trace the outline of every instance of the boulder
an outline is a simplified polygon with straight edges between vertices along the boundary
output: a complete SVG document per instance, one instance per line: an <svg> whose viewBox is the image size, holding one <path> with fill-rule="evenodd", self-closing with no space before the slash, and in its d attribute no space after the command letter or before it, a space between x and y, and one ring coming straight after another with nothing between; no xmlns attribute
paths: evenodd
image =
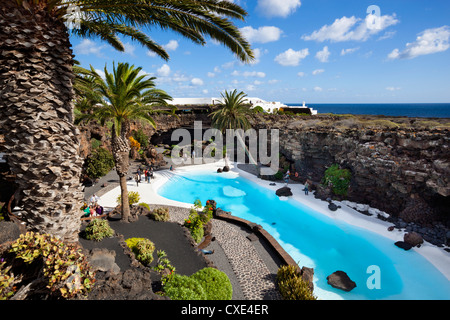
<svg viewBox="0 0 450 320"><path fill-rule="evenodd" d="M5 242L14 241L19 238L19 237L21 233L19 226L15 223L11 221L0 221L0 244L4 243Z"/></svg>
<svg viewBox="0 0 450 320"><path fill-rule="evenodd" d="M404 242L412 246L413 247L422 245L424 241L421 235L416 232L413 231L413 232L406 233L404 236Z"/></svg>
<svg viewBox="0 0 450 320"><path fill-rule="evenodd" d="M223 172L222 168L218 168L217 171L218 173L222 173Z"/></svg>
<svg viewBox="0 0 450 320"><path fill-rule="evenodd" d="M301 270L301 275L303 280L307 282L308 282L308 286L311 291L315 290L314 289L313 279L314 277L314 268L310 268L303 266Z"/></svg>
<svg viewBox="0 0 450 320"><path fill-rule="evenodd" d="M288 187L283 187L277 190L276 191L276 195L280 197L285 196L285 197L292 196L293 194L290 188Z"/></svg>
<svg viewBox="0 0 450 320"><path fill-rule="evenodd" d="M395 241L395 245L400 248L404 249L406 251L411 249L412 247L411 245L405 242L401 241L397 241L396 243Z"/></svg>
<svg viewBox="0 0 450 320"><path fill-rule="evenodd" d="M88 255L88 260L92 268L96 271L101 271L105 272L109 271L114 274L120 273L120 267L115 263L115 259L116 253L112 249L111 251L106 249L95 248L90 251L89 257Z"/></svg>
<svg viewBox="0 0 450 320"><path fill-rule="evenodd" d="M347 274L343 271L336 271L327 277L327 282L334 288L335 288L348 292L355 288L356 287L356 283L349 278Z"/></svg>
<svg viewBox="0 0 450 320"><path fill-rule="evenodd" d="M331 202L330 202L328 206L328 207L331 211L335 211L339 208L341 207L339 206L338 206L335 204Z"/></svg>
<svg viewBox="0 0 450 320"><path fill-rule="evenodd" d="M224 171L222 172L228 172L230 170L229 166L224 166L222 170Z"/></svg>

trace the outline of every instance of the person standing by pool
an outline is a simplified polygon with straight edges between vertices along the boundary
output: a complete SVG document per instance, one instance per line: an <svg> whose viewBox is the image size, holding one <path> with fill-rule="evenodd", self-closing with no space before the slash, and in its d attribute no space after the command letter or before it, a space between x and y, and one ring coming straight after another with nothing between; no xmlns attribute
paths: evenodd
<svg viewBox="0 0 450 320"><path fill-rule="evenodd" d="M305 195L308 195L309 187L308 181L307 180L304 187Z"/></svg>
<svg viewBox="0 0 450 320"><path fill-rule="evenodd" d="M286 185L287 186L289 181L290 175L290 171L288 170L285 175L284 178Z"/></svg>
<svg viewBox="0 0 450 320"><path fill-rule="evenodd" d="M135 175L135 179L137 187L138 187L140 180L140 176L138 173Z"/></svg>

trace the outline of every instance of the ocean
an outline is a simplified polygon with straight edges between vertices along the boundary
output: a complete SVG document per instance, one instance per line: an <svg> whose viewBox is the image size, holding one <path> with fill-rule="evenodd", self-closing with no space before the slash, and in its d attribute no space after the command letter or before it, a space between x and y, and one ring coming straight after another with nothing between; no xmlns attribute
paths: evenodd
<svg viewBox="0 0 450 320"><path fill-rule="evenodd" d="M327 113L340 114L351 114L374 115L396 116L440 118L450 118L450 103L421 103L409 104L405 103L391 104L313 104L305 104L309 107L317 110L319 114ZM289 106L300 106L304 103L285 103Z"/></svg>

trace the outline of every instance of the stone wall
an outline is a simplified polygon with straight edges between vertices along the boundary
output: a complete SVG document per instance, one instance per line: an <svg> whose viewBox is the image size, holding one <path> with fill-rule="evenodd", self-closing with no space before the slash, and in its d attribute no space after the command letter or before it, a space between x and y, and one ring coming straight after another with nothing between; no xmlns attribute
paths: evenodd
<svg viewBox="0 0 450 320"><path fill-rule="evenodd" d="M450 221L450 133L448 129L419 129L411 126L385 127L376 126L371 128L366 120L367 126L355 125L354 128L339 125L342 119L322 119L318 122L317 118L294 118L284 117L277 119L267 117L262 119L254 119L254 127L260 129L266 128L271 129L276 128L280 129L280 152L292 163L291 172L299 172L299 181L312 180L319 189L325 169L335 163L351 171L352 179L348 196L348 200L370 205L402 219L426 224L433 220ZM325 192L322 196L328 196Z"/></svg>

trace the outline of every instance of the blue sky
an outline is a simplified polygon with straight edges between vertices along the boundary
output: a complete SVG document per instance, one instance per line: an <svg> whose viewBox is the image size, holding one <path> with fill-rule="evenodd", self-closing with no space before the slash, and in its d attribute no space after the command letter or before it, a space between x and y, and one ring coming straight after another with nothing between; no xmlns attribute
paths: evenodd
<svg viewBox="0 0 450 320"><path fill-rule="evenodd" d="M450 103L450 0L393 0L389 1L341 0L233 0L250 13L245 22L234 21L257 53L257 60L249 65L243 65L228 49L209 40L206 46L195 45L174 32L156 30L147 33L152 39L165 46L171 59L167 62L153 55L140 45L128 38L122 39L127 49L125 53L118 52L99 39L89 39L71 38L74 54L84 67L91 65L100 71L107 65L108 70L112 69L113 62L127 62L142 67L147 74L157 77L157 86L176 98L187 97L220 97L221 92L235 89L245 92L248 96L286 103L395 103L409 103ZM367 8L375 4L380 10L379 18L367 14Z"/></svg>

